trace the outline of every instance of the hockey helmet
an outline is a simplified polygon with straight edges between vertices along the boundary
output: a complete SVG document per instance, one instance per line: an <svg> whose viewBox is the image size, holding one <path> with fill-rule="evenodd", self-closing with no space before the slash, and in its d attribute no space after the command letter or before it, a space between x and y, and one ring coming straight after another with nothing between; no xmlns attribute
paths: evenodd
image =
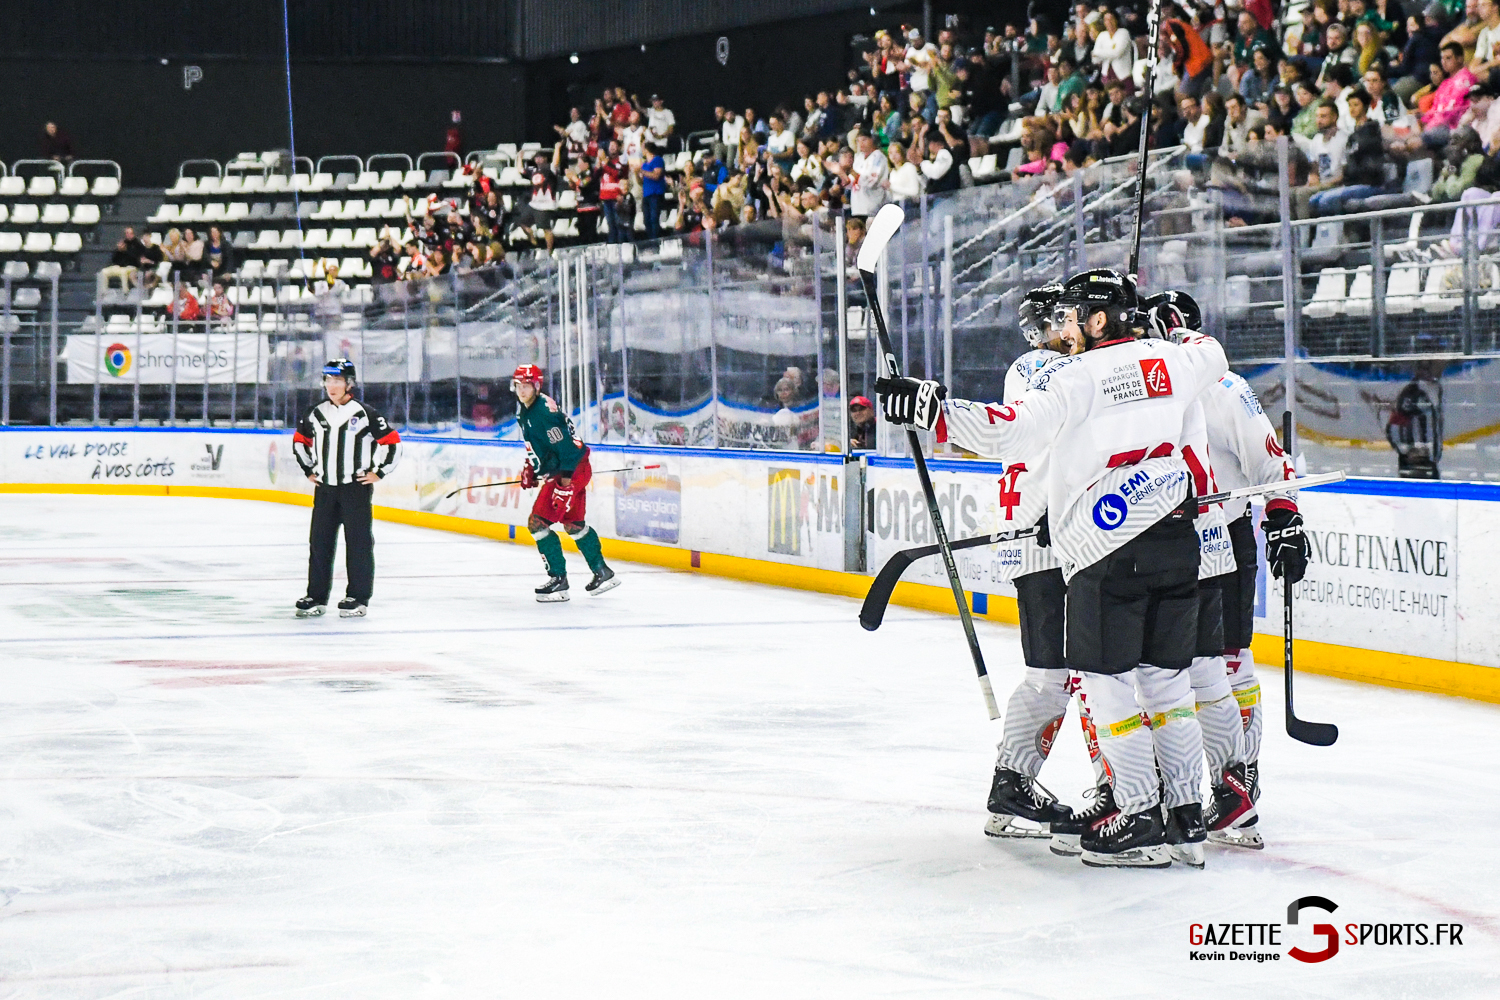
<svg viewBox="0 0 1500 1000"><path fill-rule="evenodd" d="M1117 335L1132 324L1138 304L1134 279L1116 270L1102 268L1081 272L1067 279L1054 307L1053 326L1060 326L1071 317L1082 327L1087 319L1097 312L1107 313L1110 334Z"/></svg>
<svg viewBox="0 0 1500 1000"><path fill-rule="evenodd" d="M333 377L342 378L352 385L356 380L356 370L352 362L346 358L337 358L329 361L323 366L321 373L324 378Z"/></svg>
<svg viewBox="0 0 1500 1000"><path fill-rule="evenodd" d="M544 381L544 371L537 365L528 363L519 365L514 371L512 379L512 391L518 383L529 383L540 389Z"/></svg>
<svg viewBox="0 0 1500 1000"><path fill-rule="evenodd" d="M1149 335L1162 339L1175 339L1171 331L1181 328L1196 332L1201 330L1202 321L1200 308L1194 299L1187 293L1175 290L1167 290L1142 300L1141 306L1146 318Z"/></svg>
<svg viewBox="0 0 1500 1000"><path fill-rule="evenodd" d="M1019 308L1019 325L1021 333L1033 348L1039 348L1051 338L1049 329L1052 319L1053 308L1064 289L1060 283L1051 283L1028 291L1021 301Z"/></svg>

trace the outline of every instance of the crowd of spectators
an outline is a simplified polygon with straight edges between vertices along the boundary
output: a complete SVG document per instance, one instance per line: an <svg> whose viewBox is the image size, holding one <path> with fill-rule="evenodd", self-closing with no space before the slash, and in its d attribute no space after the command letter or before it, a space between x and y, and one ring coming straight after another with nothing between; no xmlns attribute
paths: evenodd
<svg viewBox="0 0 1500 1000"><path fill-rule="evenodd" d="M607 87L591 108L572 108L553 145L521 167L532 189L508 211L488 198L500 190L480 173L466 227L482 206L492 243L454 239L445 260L493 258L507 243L552 248L558 212L597 213L599 238L612 242L713 229L772 218L795 223L816 212L866 216L888 201L908 201L985 181L1068 178L1077 168L1137 151L1146 102L1151 101L1151 147L1185 146L1198 181L1222 191L1229 225L1267 221L1275 215L1278 137L1292 141L1289 169L1297 216L1328 215L1400 190L1407 163L1427 159L1437 184L1417 197L1457 200L1473 189L1494 190L1490 171L1480 169L1496 153L1500 56L1500 0L1438 0L1408 10L1401 0L1327 0L1282 6L1267 0L1228 0L1218 3L1164 2L1157 62L1146 94L1149 55L1143 6L1033 4L1028 24L967 30L957 18L930 40L911 23L875 32L843 85L760 110L716 107L711 139L697 143L685 165L675 162L687 145L675 116L658 94L644 101L624 88ZM993 153L1001 167L977 177L973 161Z"/></svg>

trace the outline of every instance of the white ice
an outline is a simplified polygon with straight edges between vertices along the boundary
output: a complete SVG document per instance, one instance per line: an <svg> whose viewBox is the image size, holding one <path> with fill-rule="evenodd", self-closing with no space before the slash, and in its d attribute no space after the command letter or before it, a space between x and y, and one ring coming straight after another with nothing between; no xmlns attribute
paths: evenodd
<svg viewBox="0 0 1500 1000"><path fill-rule="evenodd" d="M998 724L987 722L956 619L894 609L878 634L861 632L853 601L620 563L623 586L601 598L538 606L539 558L527 547L377 522L378 587L368 620L293 620L290 603L304 592L306 509L211 499L6 495L0 511L0 997L1130 997L1449 998L1498 996L1496 706L1301 676L1300 712L1342 726L1339 744L1326 750L1291 743L1281 730L1280 671L1264 669L1269 721L1264 755L1263 854L1210 848L1207 870L1100 871L1048 854L1043 843L991 841L981 834ZM1339 904L1332 922L1462 923L1461 947L1344 947L1330 962L1218 963L1190 961L1190 923L1283 921L1289 901L1317 893ZM1042 780L1076 805L1091 780L1071 714ZM1002 702L1020 673L1016 631L978 624Z"/></svg>

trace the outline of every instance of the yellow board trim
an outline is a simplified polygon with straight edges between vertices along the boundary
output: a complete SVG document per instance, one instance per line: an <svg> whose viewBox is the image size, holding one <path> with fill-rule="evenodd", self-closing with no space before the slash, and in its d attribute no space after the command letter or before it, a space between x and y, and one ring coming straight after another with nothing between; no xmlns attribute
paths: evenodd
<svg viewBox="0 0 1500 1000"><path fill-rule="evenodd" d="M1500 704L1500 669L1471 664L1299 639L1294 641L1297 669L1309 673L1412 690L1459 696ZM699 553L697 567L693 567L691 550L632 541L601 538L604 553L610 558L752 582L863 599L871 580L864 575L706 552ZM311 507L311 494L229 487L109 483L69 484L0 484L0 493L183 496L257 500ZM382 520L509 541L511 525L376 505L374 515ZM895 589L890 603L918 610L955 614L954 599L949 588L901 581ZM1273 634L1256 634L1251 646L1259 666L1276 666L1282 659L1282 639ZM991 594L986 612L973 617L1008 624L1019 624L1015 599ZM523 526L516 526L514 542L531 544L531 536ZM564 537L565 547L577 549L571 539ZM973 594L964 595L972 609Z"/></svg>

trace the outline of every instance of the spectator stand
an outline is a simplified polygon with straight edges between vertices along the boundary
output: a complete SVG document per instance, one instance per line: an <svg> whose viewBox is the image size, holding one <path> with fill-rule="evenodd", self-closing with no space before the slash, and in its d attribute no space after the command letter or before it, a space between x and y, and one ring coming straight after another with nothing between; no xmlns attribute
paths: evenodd
<svg viewBox="0 0 1500 1000"><path fill-rule="evenodd" d="M9 168L0 163L0 265L14 261L31 265L47 261L73 268L85 242L96 242L102 206L111 206L120 189L120 167L112 161L91 160L75 161L72 172L55 160L17 159ZM101 167L114 172L100 174L91 180L87 173L75 173L81 167L90 172Z"/></svg>

